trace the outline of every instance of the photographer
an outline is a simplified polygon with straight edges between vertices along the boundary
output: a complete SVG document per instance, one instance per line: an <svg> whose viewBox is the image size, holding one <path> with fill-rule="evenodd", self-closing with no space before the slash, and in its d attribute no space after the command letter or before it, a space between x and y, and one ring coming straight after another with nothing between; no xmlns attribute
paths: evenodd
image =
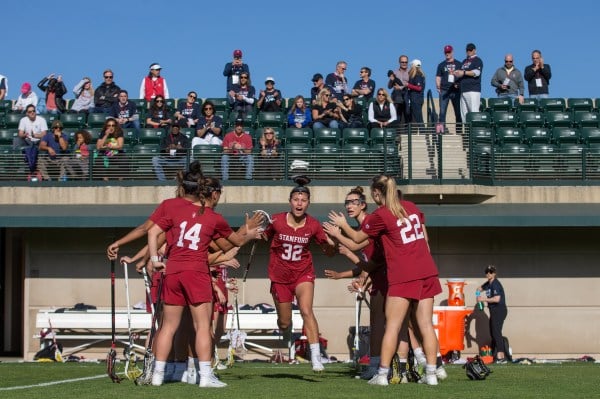
<svg viewBox="0 0 600 399"><path fill-rule="evenodd" d="M67 91L60 74L56 78L54 72L46 77L43 78L37 85L39 89L45 93L45 102L46 112L54 114L66 112L66 101L61 97L68 92Z"/></svg>
<svg viewBox="0 0 600 399"><path fill-rule="evenodd" d="M396 71L388 70L388 89L393 89L391 95L397 114L399 122L405 124L410 122L409 105L407 85L409 80L408 67L408 57L402 54L399 58L399 67Z"/></svg>

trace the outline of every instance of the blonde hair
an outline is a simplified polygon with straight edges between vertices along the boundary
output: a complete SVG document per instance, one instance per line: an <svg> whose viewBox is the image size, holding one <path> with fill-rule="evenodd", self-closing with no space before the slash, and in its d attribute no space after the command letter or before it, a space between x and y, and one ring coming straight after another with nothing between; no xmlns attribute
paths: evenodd
<svg viewBox="0 0 600 399"><path fill-rule="evenodd" d="M378 190L382 194L384 201L383 206L384 204L395 217L404 219L409 216L401 204L396 183L394 179L385 175L379 175L372 178L371 189L373 191Z"/></svg>
<svg viewBox="0 0 600 399"><path fill-rule="evenodd" d="M319 91L319 92L316 99L316 104L320 106L324 105L323 104L322 99L323 94L328 93L331 97L331 92L328 88L324 88Z"/></svg>
<svg viewBox="0 0 600 399"><path fill-rule="evenodd" d="M385 101L387 101L389 103L393 103L393 101L389 94L387 90L383 88L379 88L377 91L377 93L383 92L384 94L385 92Z"/></svg>
<svg viewBox="0 0 600 399"><path fill-rule="evenodd" d="M425 77L425 75L420 66L412 65L408 72L410 78L413 78L418 74L424 77Z"/></svg>

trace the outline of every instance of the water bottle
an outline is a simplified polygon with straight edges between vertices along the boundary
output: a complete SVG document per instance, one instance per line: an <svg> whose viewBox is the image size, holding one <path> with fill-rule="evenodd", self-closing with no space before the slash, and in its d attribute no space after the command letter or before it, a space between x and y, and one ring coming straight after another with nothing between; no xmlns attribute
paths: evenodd
<svg viewBox="0 0 600 399"><path fill-rule="evenodd" d="M477 307L479 310L483 310L483 302L479 301L477 303ZM476 290L475 294L477 299L481 294L481 292L480 290Z"/></svg>

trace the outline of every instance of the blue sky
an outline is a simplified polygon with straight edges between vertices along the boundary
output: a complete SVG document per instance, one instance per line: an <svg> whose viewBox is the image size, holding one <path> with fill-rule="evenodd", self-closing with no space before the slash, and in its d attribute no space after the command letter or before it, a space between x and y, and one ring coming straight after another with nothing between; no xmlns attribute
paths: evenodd
<svg viewBox="0 0 600 399"><path fill-rule="evenodd" d="M196 90L200 97L224 97L225 91L224 64L230 60L234 49L242 49L257 91L263 87L265 76L273 76L284 97L310 93L312 74L332 72L338 59L348 61L347 76L352 84L356 81L361 66L370 66L378 86L386 85L386 70L396 68L399 54L406 54L412 59L421 59L427 78L427 89L434 89L435 66L443 59L443 45L454 45L456 59L464 59L466 42L474 42L484 63L482 95L486 97L496 96L489 83L496 69L503 65L504 53L511 52L515 58L515 65L522 71L530 62L531 49L541 49L546 63L552 66L551 97L600 97L600 73L594 69L600 55L596 40L600 2L582 0L508 3L471 0L466 2L430 1L411 2L388 1L375 2L283 1L264 0L259 2L237 1L226 2L194 0L162 1L157 0L53 1L29 0L22 2L9 2L2 5L3 33L0 37L0 73L9 78L9 98L16 98L21 84L26 80L34 84L51 72L62 74L69 91L67 98L73 98L71 90L82 76L91 76L95 87L101 82L102 72L107 67L114 71L117 84L130 92L130 97L138 97L140 83L152 62L159 62L173 97L182 97L190 90Z"/></svg>

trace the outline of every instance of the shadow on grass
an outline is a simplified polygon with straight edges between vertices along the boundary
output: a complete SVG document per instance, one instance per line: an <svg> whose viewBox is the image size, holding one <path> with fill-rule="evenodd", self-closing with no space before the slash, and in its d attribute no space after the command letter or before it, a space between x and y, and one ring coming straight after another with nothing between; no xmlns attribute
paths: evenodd
<svg viewBox="0 0 600 399"><path fill-rule="evenodd" d="M312 377L304 375L292 374L276 373L278 374L266 374L262 375L262 377L272 379L292 379L299 380L307 382L323 382L322 378L316 377Z"/></svg>

